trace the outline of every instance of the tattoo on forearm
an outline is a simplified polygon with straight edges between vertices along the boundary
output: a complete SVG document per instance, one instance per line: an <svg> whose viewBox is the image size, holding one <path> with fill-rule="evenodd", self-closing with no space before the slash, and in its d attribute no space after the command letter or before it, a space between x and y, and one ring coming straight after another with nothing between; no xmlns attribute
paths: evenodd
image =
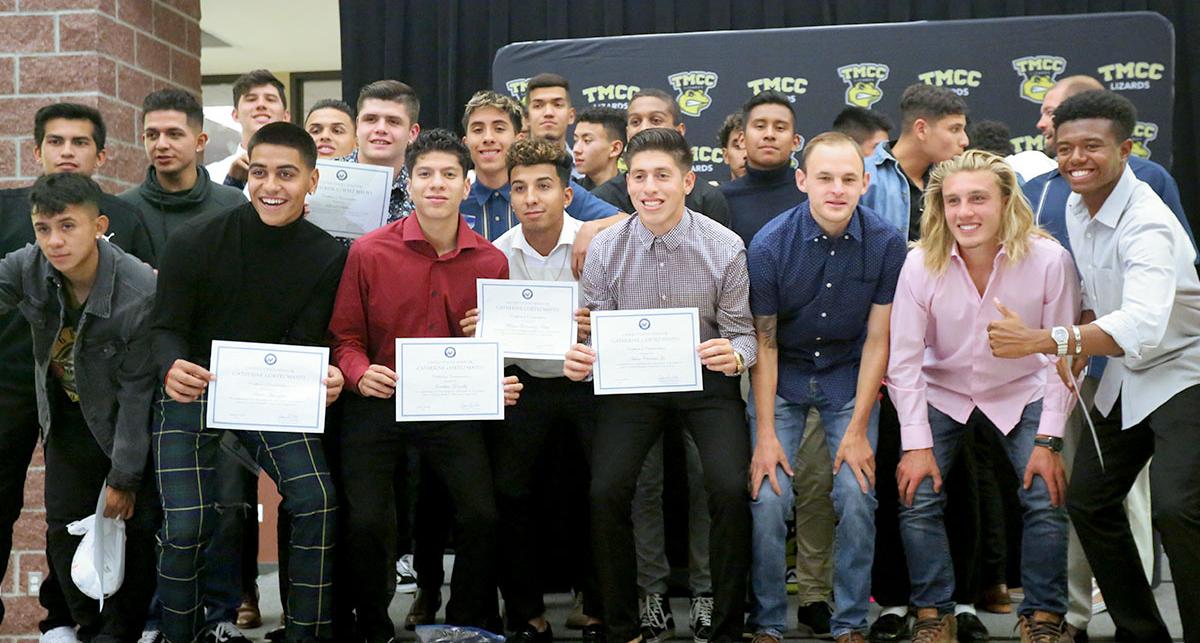
<svg viewBox="0 0 1200 643"><path fill-rule="evenodd" d="M776 334L777 330L777 316L772 315L770 316L754 316L754 323L759 342L769 348L777 348Z"/></svg>

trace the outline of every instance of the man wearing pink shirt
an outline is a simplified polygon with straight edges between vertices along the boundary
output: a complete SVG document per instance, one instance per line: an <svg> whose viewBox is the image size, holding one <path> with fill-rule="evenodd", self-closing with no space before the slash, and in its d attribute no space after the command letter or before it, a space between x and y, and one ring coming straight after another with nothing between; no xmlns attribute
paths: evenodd
<svg viewBox="0 0 1200 643"><path fill-rule="evenodd" d="M941 474L954 463L964 431L998 430L1013 468L1023 480L1019 495L1024 512L1022 581L1027 595L1019 610L1022 642L1057 643L1066 609L1067 516L1064 507L1065 475L1059 453L1065 420L1075 400L1057 374L1055 360L1038 354L1008 361L992 356L986 329L990 321L1017 317L1044 328L1074 324L1079 312L1079 284L1070 254L1034 224L1013 170L999 156L972 150L936 167L929 180L920 239L902 269L893 306L888 386L900 417L903 454L896 474L901 500L901 525L917 618L911 640L922 643L955 641L954 576L943 519L944 502Z"/></svg>

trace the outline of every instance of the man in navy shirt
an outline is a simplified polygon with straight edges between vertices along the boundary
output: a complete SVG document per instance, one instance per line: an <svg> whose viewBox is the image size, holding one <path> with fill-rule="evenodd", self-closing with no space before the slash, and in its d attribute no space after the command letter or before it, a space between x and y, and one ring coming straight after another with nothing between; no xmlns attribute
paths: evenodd
<svg viewBox="0 0 1200 643"><path fill-rule="evenodd" d="M844 134L830 132L814 138L806 148L796 183L810 198L767 223L753 239L749 252L751 296L760 360L750 371L754 402L749 408L755 444L750 473L753 525L751 582L755 601L749 618L755 629L754 643L780 643L786 623L785 552L787 515L792 511L793 485L781 476L793 472L789 457L802 439L809 407L819 409L835 471L833 497L838 516L832 632L838 641L862 640L866 633L874 539L874 448L878 434L878 394L887 363L890 308L907 248L898 230L858 202L868 183L858 145Z"/></svg>

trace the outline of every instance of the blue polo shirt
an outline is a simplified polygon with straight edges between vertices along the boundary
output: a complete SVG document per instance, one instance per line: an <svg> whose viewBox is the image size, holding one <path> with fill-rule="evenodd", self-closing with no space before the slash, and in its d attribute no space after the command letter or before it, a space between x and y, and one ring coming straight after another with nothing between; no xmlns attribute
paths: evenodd
<svg viewBox="0 0 1200 643"><path fill-rule="evenodd" d="M865 206L858 206L841 237L829 238L815 221L807 201L774 217L755 235L747 252L751 285L750 305L754 317L776 315L779 356L778 395L797 403L809 400L809 381L815 377L820 390L831 404L840 408L855 397L860 360L872 304L890 305L907 251L905 241L897 229Z"/></svg>
<svg viewBox="0 0 1200 643"><path fill-rule="evenodd" d="M469 226L476 232L491 241L495 241L509 229L520 223L510 204L510 184L507 183L498 189L488 188L477 180L472 185L470 191L460 206L460 212ZM566 212L575 219L586 221L601 219L616 214L617 208L592 195L584 188L572 180L569 184L573 191L573 200L566 208Z"/></svg>

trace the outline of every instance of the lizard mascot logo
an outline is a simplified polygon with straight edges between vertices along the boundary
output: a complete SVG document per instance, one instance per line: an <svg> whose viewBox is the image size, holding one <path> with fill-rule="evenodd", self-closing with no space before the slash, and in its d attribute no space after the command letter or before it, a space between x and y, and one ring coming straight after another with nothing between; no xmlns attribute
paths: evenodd
<svg viewBox="0 0 1200 643"><path fill-rule="evenodd" d="M1013 68L1022 78L1020 89L1020 97L1036 104L1041 104L1047 91L1052 88L1060 74L1065 70L1067 63L1066 59L1058 56L1042 55L1034 55L1018 58L1012 61Z"/></svg>
<svg viewBox="0 0 1200 643"><path fill-rule="evenodd" d="M506 87L511 96L523 105L526 100L528 82L529 78L518 78L507 81Z"/></svg>
<svg viewBox="0 0 1200 643"><path fill-rule="evenodd" d="M709 94L710 90L716 87L718 80L718 74L710 71L686 71L668 75L668 81L673 89L677 91L677 103L682 113L688 116L697 117L712 104L712 99Z"/></svg>
<svg viewBox="0 0 1200 643"><path fill-rule="evenodd" d="M1156 123L1138 121L1135 126L1131 136L1133 143L1131 154L1145 159L1149 159L1152 153L1148 145L1157 138L1158 128Z"/></svg>
<svg viewBox="0 0 1200 643"><path fill-rule="evenodd" d="M838 67L837 73L848 86L845 95L845 101L847 105L869 108L882 98L883 92L878 85L889 77L890 69L887 65L878 63L857 63Z"/></svg>

